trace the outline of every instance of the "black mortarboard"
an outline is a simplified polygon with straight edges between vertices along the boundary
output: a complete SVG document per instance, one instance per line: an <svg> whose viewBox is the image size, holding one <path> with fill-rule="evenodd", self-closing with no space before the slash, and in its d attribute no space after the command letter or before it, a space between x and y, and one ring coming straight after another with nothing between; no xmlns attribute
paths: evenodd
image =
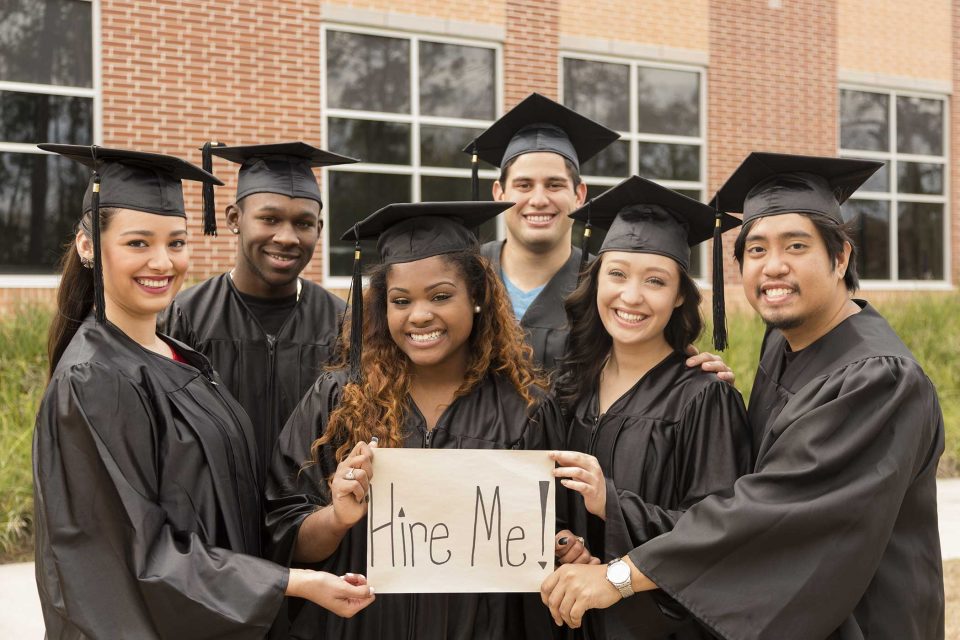
<svg viewBox="0 0 960 640"><path fill-rule="evenodd" d="M201 181L205 184L223 184L218 178L194 165L173 156L129 150L92 146L43 143L38 145L40 149L58 154L92 168L93 173L83 200L83 213L92 212L92 239L94 247L95 314L98 321L104 322L104 310L101 255L100 248L100 209L104 207L135 210L160 215L186 218L181 180L185 179Z"/></svg>
<svg viewBox="0 0 960 640"><path fill-rule="evenodd" d="M757 217L791 213L820 214L838 224L843 222L840 205L884 164L878 161L828 157L806 156L761 152L752 152L725 182L711 201L711 205L726 211L742 212L744 224Z"/></svg>
<svg viewBox="0 0 960 640"><path fill-rule="evenodd" d="M295 198L305 198L315 200L322 206L321 192L312 168L354 163L359 160L320 149L302 142L293 142L238 146L224 146L215 142L208 142L202 147L204 167L212 166L212 154L240 165L236 197L236 201L255 193L275 193ZM216 235L216 217L212 190L204 194L205 234Z"/></svg>
<svg viewBox="0 0 960 640"><path fill-rule="evenodd" d="M360 267L360 240L377 238L378 252L383 264L394 264L414 261L454 252L480 248L475 229L514 205L512 202L457 202L396 203L385 206L354 225L344 233L340 240L355 240L355 255L351 293L350 381L359 382L361 378L360 363L362 320L361 272Z"/></svg>
<svg viewBox="0 0 960 640"><path fill-rule="evenodd" d="M618 133L538 93L532 93L484 131L462 150L473 155L474 186L478 185L479 158L499 168L519 155L532 152L552 152L566 158L579 170L581 163L587 161L620 137ZM473 198L478 200L478 194L474 192Z"/></svg>
<svg viewBox="0 0 960 640"><path fill-rule="evenodd" d="M588 202L569 216L585 223L587 228L597 226L608 230L599 252L620 251L663 255L674 259L686 272L689 268L691 247L713 238L717 249L723 250L720 234L739 225L740 220L642 177L633 176ZM713 306L714 318L714 344L720 351L726 347L725 316L722 294ZM723 287L722 262L714 260L714 289ZM583 250L585 256L589 248L585 246Z"/></svg>

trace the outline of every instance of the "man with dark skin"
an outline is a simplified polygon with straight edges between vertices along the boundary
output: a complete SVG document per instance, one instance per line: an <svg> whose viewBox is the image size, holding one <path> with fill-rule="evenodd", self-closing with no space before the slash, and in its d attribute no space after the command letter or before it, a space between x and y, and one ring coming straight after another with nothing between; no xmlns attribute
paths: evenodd
<svg viewBox="0 0 960 640"><path fill-rule="evenodd" d="M878 312L865 301L850 298L858 285L855 250L839 207L882 164L878 162L754 152L720 190L719 200L745 217L735 250L747 299L768 326L748 410L756 461L752 472L740 478L731 491L709 497L691 507L668 532L603 565L572 565L560 568L545 581L540 592L556 621L578 627L589 609L604 609L638 591L661 589L721 639L881 639L944 638L944 601L936 503L936 467L944 445L943 419L935 389L916 360Z"/></svg>
<svg viewBox="0 0 960 640"><path fill-rule="evenodd" d="M227 227L238 238L235 263L230 272L216 276L179 294L165 314L165 332L206 355L250 417L256 431L261 464L266 465L280 430L306 390L332 358L345 305L338 297L300 276L312 258L322 230L322 200L312 168L355 161L297 142L237 147L206 147L210 153L241 164L236 200L226 208Z"/></svg>

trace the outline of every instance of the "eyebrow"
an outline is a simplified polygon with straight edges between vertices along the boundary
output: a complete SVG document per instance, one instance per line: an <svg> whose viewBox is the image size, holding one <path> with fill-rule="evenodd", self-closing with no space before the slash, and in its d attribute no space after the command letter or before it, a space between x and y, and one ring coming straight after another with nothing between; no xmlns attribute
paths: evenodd
<svg viewBox="0 0 960 640"><path fill-rule="evenodd" d="M130 230L130 231L121 232L120 236L136 235L143 236L152 237L158 234L150 230ZM173 231L169 235L173 236L186 235L188 230L182 229Z"/></svg>
<svg viewBox="0 0 960 640"><path fill-rule="evenodd" d="M558 175L547 176L543 179L547 181L552 181L556 180L561 181L568 181L569 177L565 175L556 174ZM532 181L536 179L532 177L524 175L518 175L511 179L511 183L521 181Z"/></svg>
<svg viewBox="0 0 960 640"><path fill-rule="evenodd" d="M789 231L776 235L775 238L784 240L801 238L802 239L812 239L813 235L805 231ZM764 241L768 240L767 236L762 234L751 234L746 237L745 242Z"/></svg>
<svg viewBox="0 0 960 640"><path fill-rule="evenodd" d="M454 282L450 281L440 281L425 288L425 291L430 291L436 288L444 285L448 285L457 288L457 286ZM401 287L391 287L388 291L388 293L393 292L405 293L409 293L409 290Z"/></svg>

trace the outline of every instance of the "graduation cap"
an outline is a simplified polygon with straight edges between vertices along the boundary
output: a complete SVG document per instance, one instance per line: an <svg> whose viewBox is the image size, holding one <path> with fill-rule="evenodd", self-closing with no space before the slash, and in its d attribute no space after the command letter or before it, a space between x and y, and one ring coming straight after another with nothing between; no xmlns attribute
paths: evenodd
<svg viewBox="0 0 960 640"><path fill-rule="evenodd" d="M519 155L532 152L549 152L558 154L571 162L578 171L581 163L587 161L620 137L618 133L538 93L532 93L483 132L462 150L472 155L473 183L473 200L479 200L479 158L499 168Z"/></svg>
<svg viewBox="0 0 960 640"><path fill-rule="evenodd" d="M713 260L713 299L714 345L719 351L726 348L726 338L723 287L721 234L741 224L739 219L639 176L632 176L571 213L570 217L585 223L586 227L597 226L608 230L599 254L611 251L658 254L672 258L687 272L690 265L690 248L713 237L715 254L720 253L720 260ZM586 245L583 254L588 255ZM590 235L585 234L585 243Z"/></svg>
<svg viewBox="0 0 960 640"><path fill-rule="evenodd" d="M323 150L302 142L292 142L237 146L226 146L216 142L206 142L201 149L204 169L208 171L212 170L212 156L217 156L241 165L238 174L237 201L251 194L264 192L281 194L294 198L305 198L315 200L322 206L321 194L312 168L354 163L360 160ZM204 189L204 234L216 236L216 213L212 186Z"/></svg>
<svg viewBox="0 0 960 640"><path fill-rule="evenodd" d="M341 240L355 240L354 264L351 287L350 381L359 383L361 379L360 358L362 343L362 308L360 256L360 240L377 238L377 249L383 264L395 264L415 261L439 255L480 248L475 229L514 205L512 202L464 202L399 203L387 205L355 224L342 235Z"/></svg>
<svg viewBox="0 0 960 640"><path fill-rule="evenodd" d="M92 146L43 143L38 145L40 149L58 154L91 168L93 173L83 200L83 214L92 212L92 237L94 252L95 315L98 322L105 321L100 240L100 208L130 209L153 214L186 218L181 180L195 180L207 184L223 184L218 178L190 163L173 156L129 150Z"/></svg>
<svg viewBox="0 0 960 640"><path fill-rule="evenodd" d="M845 158L806 156L752 151L721 187L711 201L711 206L727 211L742 212L744 224L758 217L792 213L820 214L837 224L843 223L840 206L874 173L883 166L883 162Z"/></svg>

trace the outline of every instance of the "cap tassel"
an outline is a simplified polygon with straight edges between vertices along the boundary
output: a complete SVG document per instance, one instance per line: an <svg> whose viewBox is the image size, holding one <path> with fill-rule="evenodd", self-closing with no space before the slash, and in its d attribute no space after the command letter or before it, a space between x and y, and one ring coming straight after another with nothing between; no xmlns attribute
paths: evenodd
<svg viewBox="0 0 960 640"><path fill-rule="evenodd" d="M719 352L726 349L728 342L725 313L725 304L723 266L722 221L722 212L719 206L719 198L716 202L715 225L713 239L712 281L713 340L714 346Z"/></svg>
<svg viewBox="0 0 960 640"><path fill-rule="evenodd" d="M355 227L356 240L350 296L350 311L351 317L349 355L349 382L361 384L363 380L361 365L363 318L362 284L361 275L361 255L359 229Z"/></svg>
<svg viewBox="0 0 960 640"><path fill-rule="evenodd" d="M214 189L214 184L205 181L202 185L203 211L203 234L209 236L217 236L217 226ZM208 173L212 173L213 165L211 148L224 146L221 142L209 141L204 144L201 149L202 153L202 169Z"/></svg>
<svg viewBox="0 0 960 640"><path fill-rule="evenodd" d="M91 195L92 239L94 258L93 272L94 284L94 309L96 321L101 324L105 322L105 305L101 248L100 199L101 176L98 171L97 152L97 146L92 144L91 149L94 166L93 171L92 191Z"/></svg>
<svg viewBox="0 0 960 640"><path fill-rule="evenodd" d="M590 238L592 235L591 213L592 199L587 202L586 210L587 220L586 219L581 246L581 258L578 273L578 286L582 278L589 259Z"/></svg>
<svg viewBox="0 0 960 640"><path fill-rule="evenodd" d="M471 199L474 201L479 201L479 162L477 146L477 142L475 139L472 144L471 171Z"/></svg>

